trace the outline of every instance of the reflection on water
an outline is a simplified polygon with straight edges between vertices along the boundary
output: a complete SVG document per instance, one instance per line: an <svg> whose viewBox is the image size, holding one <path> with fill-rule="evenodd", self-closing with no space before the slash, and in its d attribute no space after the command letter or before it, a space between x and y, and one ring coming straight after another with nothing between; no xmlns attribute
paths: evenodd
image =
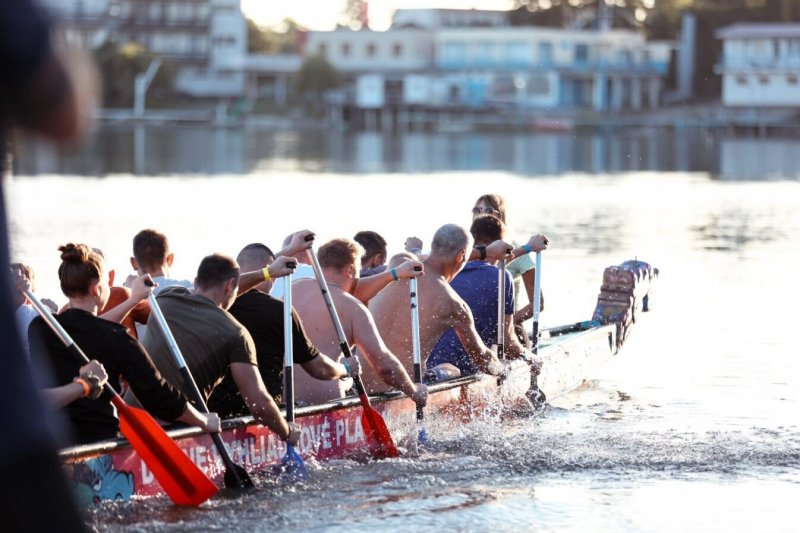
<svg viewBox="0 0 800 533"><path fill-rule="evenodd" d="M105 126L91 133L79 147L57 149L42 143L27 143L17 149L17 173L24 175L54 173L93 176L113 174L155 175L174 174L235 174L272 171L290 171L357 173L467 171L506 171L521 175L559 175L567 173L614 173L636 171L703 171L728 179L759 179L764 176L796 179L800 173L800 159L791 141L773 140L733 139L715 136L704 130L635 129L618 132L577 133L463 133L459 134L407 133L399 136L373 132L347 134L323 131L273 131L257 129L137 125L133 126Z"/></svg>

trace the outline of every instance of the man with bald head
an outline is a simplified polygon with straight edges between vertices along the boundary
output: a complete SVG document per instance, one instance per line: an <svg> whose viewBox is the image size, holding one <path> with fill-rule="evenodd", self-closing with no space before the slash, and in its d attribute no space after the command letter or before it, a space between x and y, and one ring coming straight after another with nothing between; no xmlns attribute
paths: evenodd
<svg viewBox="0 0 800 533"><path fill-rule="evenodd" d="M455 224L447 224L438 229L433 238L430 254L424 262L425 275L418 280L418 297L420 326L420 340L423 369L428 356L443 333L452 328L474 364L482 372L498 376L504 368L491 349L482 341L476 329L472 313L468 305L450 286L450 282L462 269L472 248L472 239L465 229ZM398 355L408 371L413 371L411 316L409 304L409 283L401 281L386 288L371 300L369 306L379 330L389 349ZM368 375L364 372L365 382Z"/></svg>
<svg viewBox="0 0 800 533"><path fill-rule="evenodd" d="M274 281L268 280L238 296L229 311L250 333L255 344L259 371L269 392L276 401L282 402L282 385L281 374L284 364L284 325L283 302L268 294ZM293 351L294 361L316 380L337 380L349 377L350 372L358 372L359 368L356 358L345 359L341 364L320 352L308 338L297 313L292 310ZM245 415L248 411L230 372L216 389L209 400L209 408L224 418ZM253 243L244 247L236 258L240 268L245 271L255 271L268 267L275 259L273 252L265 244Z"/></svg>

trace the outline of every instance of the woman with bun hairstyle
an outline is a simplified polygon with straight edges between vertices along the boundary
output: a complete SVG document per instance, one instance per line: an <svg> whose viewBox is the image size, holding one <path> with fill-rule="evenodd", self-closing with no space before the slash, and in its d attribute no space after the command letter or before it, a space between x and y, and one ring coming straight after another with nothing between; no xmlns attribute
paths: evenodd
<svg viewBox="0 0 800 533"><path fill-rule="evenodd" d="M122 392L122 378L126 381L146 410L164 421L178 421L201 427L207 431L216 432L220 429L219 417L214 413L206 414L198 412L179 391L164 380L139 342L129 336L120 324L97 317L98 310L104 307L109 296L108 274L102 257L86 245L70 243L59 248L62 262L58 271L62 291L69 300L69 307L55 318L90 359L96 359L105 368L109 384L118 392ZM99 390L90 379L86 384L84 397L72 402L64 408L73 427L78 443L88 443L117 437L119 432L119 420L109 398ZM85 362L70 353L41 317L37 317L30 325L29 334L32 361L49 360L57 386L71 383Z"/></svg>

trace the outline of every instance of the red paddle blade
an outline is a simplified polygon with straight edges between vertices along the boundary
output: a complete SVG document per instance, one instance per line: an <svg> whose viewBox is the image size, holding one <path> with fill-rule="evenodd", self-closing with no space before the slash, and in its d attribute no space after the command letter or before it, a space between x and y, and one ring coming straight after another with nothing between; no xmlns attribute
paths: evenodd
<svg viewBox="0 0 800 533"><path fill-rule="evenodd" d="M371 455L376 459L392 458L399 457L400 454L395 444L382 416L370 404L366 395L361 395L362 407L362 423L366 439Z"/></svg>
<svg viewBox="0 0 800 533"><path fill-rule="evenodd" d="M220 490L177 445L167 434L163 428L144 410L134 408L126 404L118 395L111 400L117 408L119 414L121 431L154 475L173 502L180 506L198 506Z"/></svg>

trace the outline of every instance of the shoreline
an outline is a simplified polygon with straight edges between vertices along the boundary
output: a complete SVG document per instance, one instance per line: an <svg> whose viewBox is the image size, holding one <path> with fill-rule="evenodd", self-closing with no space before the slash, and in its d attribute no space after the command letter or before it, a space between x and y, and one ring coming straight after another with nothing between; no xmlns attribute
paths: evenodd
<svg viewBox="0 0 800 533"><path fill-rule="evenodd" d="M454 109L421 110L405 116L402 122L396 117L380 127L377 123L368 127L322 118L302 115L296 111L283 115L273 114L251 114L233 117L212 108L186 109L154 109L137 116L132 109L97 108L92 115L96 121L103 124L182 125L201 124L221 128L244 128L284 130L327 131L333 129L345 132L380 131L399 133L423 131L445 133L491 132L496 131L569 132L592 130L621 130L641 128L703 129L753 133L764 135L776 132L789 133L800 133L800 109L780 107L762 108L733 108L714 103L673 106L644 111L600 112L581 110L540 111L507 109L498 110Z"/></svg>

